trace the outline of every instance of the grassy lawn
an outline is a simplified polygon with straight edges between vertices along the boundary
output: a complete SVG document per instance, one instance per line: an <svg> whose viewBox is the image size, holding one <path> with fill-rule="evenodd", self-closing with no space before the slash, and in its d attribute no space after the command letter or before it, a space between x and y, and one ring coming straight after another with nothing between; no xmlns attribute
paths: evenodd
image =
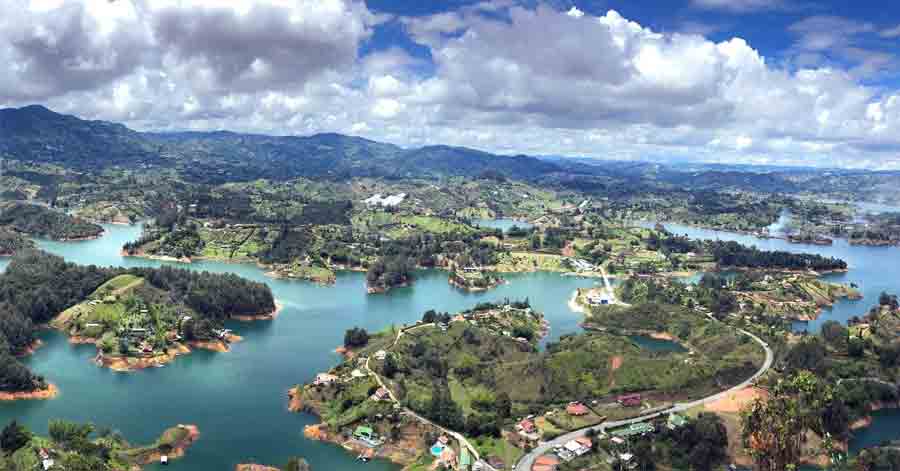
<svg viewBox="0 0 900 471"><path fill-rule="evenodd" d="M503 460L509 467L525 454L523 450L514 446L506 440L502 438L497 438L485 436L474 439L473 444L478 450L482 457L496 456Z"/></svg>
<svg viewBox="0 0 900 471"><path fill-rule="evenodd" d="M563 259L562 255L547 254L528 252L512 252L509 254L501 254L496 267L497 271L503 272L540 271L568 271L562 264Z"/></svg>
<svg viewBox="0 0 900 471"><path fill-rule="evenodd" d="M128 274L124 274L115 277L109 280L96 289L92 296L101 296L108 293L134 287L143 282L143 279L137 276Z"/></svg>

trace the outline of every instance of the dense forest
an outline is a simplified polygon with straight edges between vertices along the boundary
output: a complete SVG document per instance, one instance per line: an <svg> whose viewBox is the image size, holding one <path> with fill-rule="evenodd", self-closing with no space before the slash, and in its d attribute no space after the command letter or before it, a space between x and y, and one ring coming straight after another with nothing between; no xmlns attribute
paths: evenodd
<svg viewBox="0 0 900 471"><path fill-rule="evenodd" d="M29 390L30 383L23 375L24 368L11 357L22 353L34 342L35 325L45 324L62 311L84 299L105 282L118 275L129 274L142 277L153 286L168 293L174 303L183 303L193 309L206 320L220 322L232 315L251 315L267 313L275 309L274 297L266 285L245 280L233 274L217 274L164 267L157 269L145 268L125 269L99 268L95 266L80 266L65 262L62 258L39 251L25 251L13 258L6 270L0 277L0 353L6 361L0 361L4 368L0 372L0 390Z"/></svg>
<svg viewBox="0 0 900 471"><path fill-rule="evenodd" d="M22 235L16 232L4 230L0 227L0 256L9 256L13 255L19 251L33 247L34 243Z"/></svg>
<svg viewBox="0 0 900 471"><path fill-rule="evenodd" d="M691 252L711 255L720 266L729 267L772 269L829 271L834 270L843 270L847 269L847 263L840 259L813 254L800 254L783 251L766 251L753 247L746 246L734 241L708 240L704 241L692 240L685 236L673 235L663 231L662 236L652 233L646 241L650 250L659 250L666 254L673 253L683 254Z"/></svg>
<svg viewBox="0 0 900 471"><path fill-rule="evenodd" d="M70 216L64 213L36 205L15 202L0 204L0 227L5 227L21 233L39 237L44 237L59 240L69 240L96 237L104 232L101 226Z"/></svg>

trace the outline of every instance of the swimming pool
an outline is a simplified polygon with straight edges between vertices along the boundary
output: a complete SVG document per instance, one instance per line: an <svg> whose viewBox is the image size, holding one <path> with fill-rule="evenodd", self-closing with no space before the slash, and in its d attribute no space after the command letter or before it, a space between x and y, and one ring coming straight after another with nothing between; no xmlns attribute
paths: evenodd
<svg viewBox="0 0 900 471"><path fill-rule="evenodd" d="M444 445L440 444L436 444L431 447L431 454L436 457L440 457L445 447Z"/></svg>

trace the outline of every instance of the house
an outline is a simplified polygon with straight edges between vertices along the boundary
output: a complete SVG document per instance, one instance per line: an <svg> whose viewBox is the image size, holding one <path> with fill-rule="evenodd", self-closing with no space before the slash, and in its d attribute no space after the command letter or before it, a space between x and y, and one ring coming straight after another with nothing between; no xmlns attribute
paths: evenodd
<svg viewBox="0 0 900 471"><path fill-rule="evenodd" d="M612 431L611 433L614 437L625 438L655 432L655 427L649 423L634 423L629 426Z"/></svg>
<svg viewBox="0 0 900 471"><path fill-rule="evenodd" d="M48 458L41 460L41 464L44 471L46 471L50 469L54 466L55 463L53 459Z"/></svg>
<svg viewBox="0 0 900 471"><path fill-rule="evenodd" d="M387 353L385 350L380 350L375 353L375 359L379 361L383 361L386 359Z"/></svg>
<svg viewBox="0 0 900 471"><path fill-rule="evenodd" d="M593 443L591 439L587 437L579 437L574 440L589 450L593 448Z"/></svg>
<svg viewBox="0 0 900 471"><path fill-rule="evenodd" d="M532 467L532 471L555 471L560 463L559 459L557 457L550 455L544 455L536 459Z"/></svg>
<svg viewBox="0 0 900 471"><path fill-rule="evenodd" d="M536 427L533 421L526 419L521 420L516 426L519 431L530 434L536 432Z"/></svg>
<svg viewBox="0 0 900 471"><path fill-rule="evenodd" d="M586 448L575 440L571 440L564 445L564 449L574 456L581 456L585 454L590 451L590 448Z"/></svg>
<svg viewBox="0 0 900 471"><path fill-rule="evenodd" d="M447 446L449 443L449 438L446 436L441 436L438 438L438 442L445 446Z"/></svg>
<svg viewBox="0 0 900 471"><path fill-rule="evenodd" d="M374 440L375 436L374 430L370 427L366 426L358 426L355 430L353 434L354 438L366 440Z"/></svg>
<svg viewBox="0 0 900 471"><path fill-rule="evenodd" d="M337 381L339 379L336 375L325 373L318 373L313 383L315 385L329 385Z"/></svg>
<svg viewBox="0 0 900 471"><path fill-rule="evenodd" d="M588 408L585 405L578 402L572 402L567 405L566 410L567 413L572 416L583 416L588 414L589 412Z"/></svg>
<svg viewBox="0 0 900 471"><path fill-rule="evenodd" d="M685 417L678 414L670 414L667 421L667 426L670 430L674 430L682 427L687 424L687 420Z"/></svg>
<svg viewBox="0 0 900 471"><path fill-rule="evenodd" d="M609 295L605 293L596 293L588 296L587 300L589 304L593 306L602 305L606 305L611 304L611 299Z"/></svg>
<svg viewBox="0 0 900 471"><path fill-rule="evenodd" d="M386 400L390 398L390 394L388 390L384 388L378 388L373 395L369 398L374 401L381 401Z"/></svg>
<svg viewBox="0 0 900 471"><path fill-rule="evenodd" d="M641 405L642 399L640 394L629 394L617 397L617 402L623 406L628 407L637 407Z"/></svg>

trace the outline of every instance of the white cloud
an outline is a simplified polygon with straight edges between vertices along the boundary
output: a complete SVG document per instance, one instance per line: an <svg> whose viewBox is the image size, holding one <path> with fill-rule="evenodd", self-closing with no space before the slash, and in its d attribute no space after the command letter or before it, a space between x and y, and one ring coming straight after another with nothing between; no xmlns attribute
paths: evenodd
<svg viewBox="0 0 900 471"><path fill-rule="evenodd" d="M503 1L487 2L440 15L401 20L413 40L429 48L434 67L396 47L358 57L359 47L370 37L373 24L384 20L351 0L270 0L266 2L195 0L121 0L109 5L106 0L32 0L28 8L15 9L14 0L0 0L5 16L0 18L0 58L9 66L0 79L0 103L15 106L38 100L57 110L92 118L115 120L143 130L218 129L279 134L307 134L330 131L356 134L409 146L432 144L469 145L497 152L595 156L625 159L685 158L727 161L860 165L864 162L900 167L900 91L866 86L860 82L861 68L881 69L888 58L855 48L849 35L880 33L866 23L838 26L834 19L807 20L792 27L807 54L823 54L835 43L859 65L847 69L814 58L785 67L771 63L742 38L713 42L698 34L661 34L611 11L599 16L539 6L531 10Z"/></svg>
<svg viewBox="0 0 900 471"><path fill-rule="evenodd" d="M897 26L883 30L879 33L881 37L886 38L896 38L900 37L900 23Z"/></svg>
<svg viewBox="0 0 900 471"><path fill-rule="evenodd" d="M786 6L786 2L782 0L692 0L691 4L696 7L705 9L722 10L737 12L747 12L761 10L769 10L783 8Z"/></svg>

